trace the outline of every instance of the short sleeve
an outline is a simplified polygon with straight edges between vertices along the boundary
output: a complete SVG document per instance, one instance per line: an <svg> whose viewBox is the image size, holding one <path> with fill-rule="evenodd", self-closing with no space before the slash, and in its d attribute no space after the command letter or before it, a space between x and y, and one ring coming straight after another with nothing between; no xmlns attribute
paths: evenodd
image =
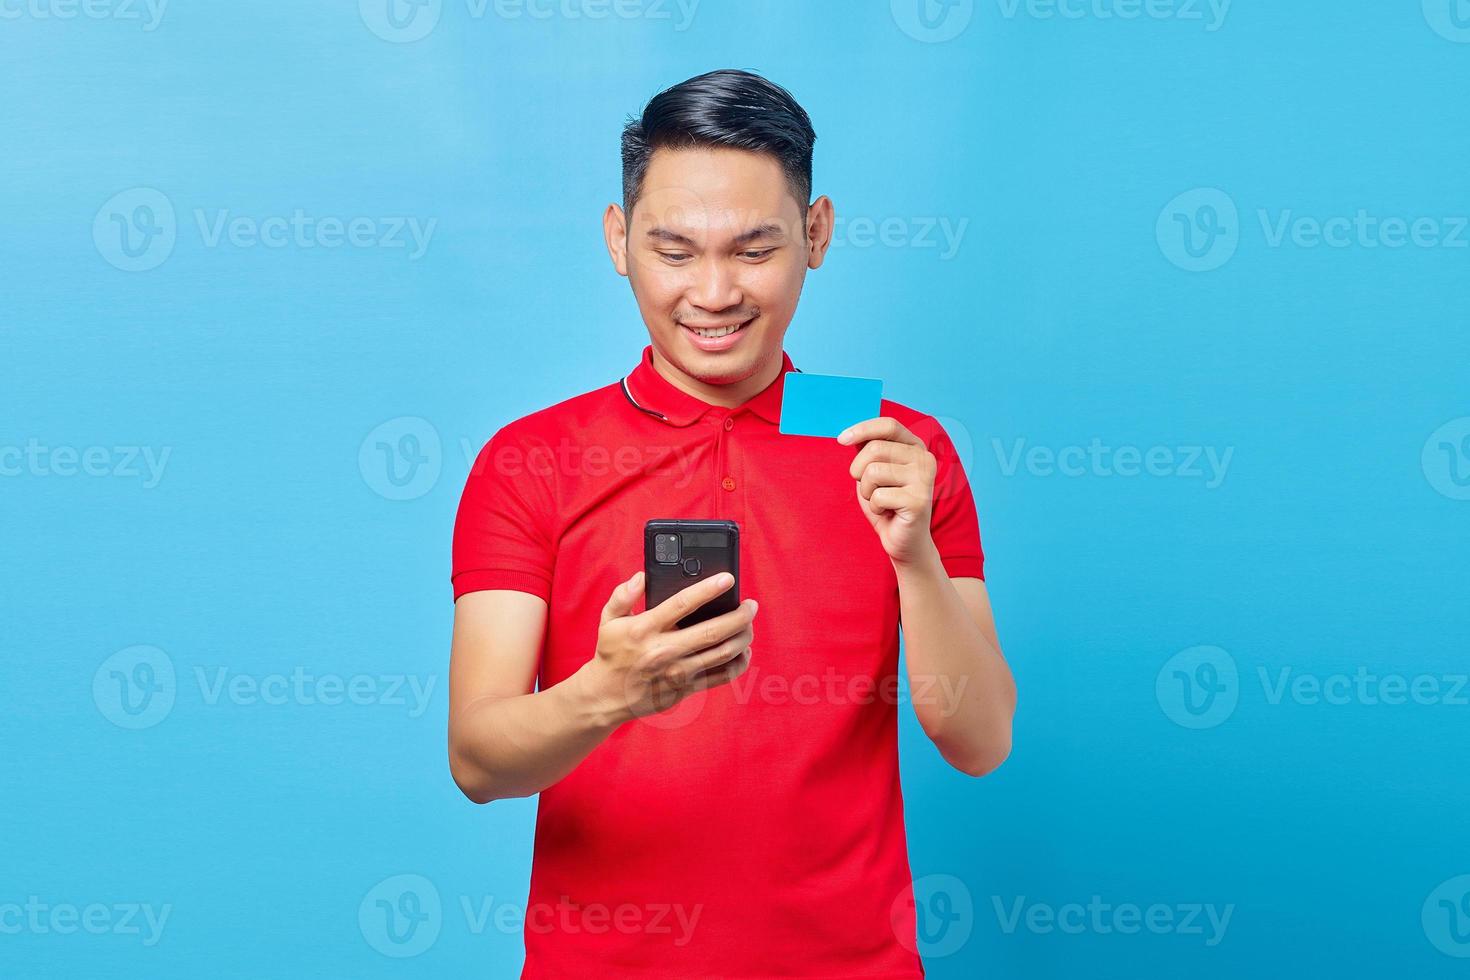
<svg viewBox="0 0 1470 980"><path fill-rule="evenodd" d="M453 534L451 582L454 600L471 591L505 589L526 592L550 601L554 555L553 537L548 529L554 525L552 468L535 466L536 448L517 436L513 425L501 429L481 450L466 481L456 515Z"/></svg>
<svg viewBox="0 0 1470 980"><path fill-rule="evenodd" d="M936 457L937 462L931 523L931 535L939 552L943 566L950 577L984 578L984 558L975 503L964 467L952 439L939 422L931 416L924 416L912 430Z"/></svg>

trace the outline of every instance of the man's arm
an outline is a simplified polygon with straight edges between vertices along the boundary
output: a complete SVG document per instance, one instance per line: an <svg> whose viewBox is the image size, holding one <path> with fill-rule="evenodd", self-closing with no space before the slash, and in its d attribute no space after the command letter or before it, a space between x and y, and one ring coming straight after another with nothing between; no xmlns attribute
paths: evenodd
<svg viewBox="0 0 1470 980"><path fill-rule="evenodd" d="M450 678L449 757L452 778L468 798L480 804L493 799L533 795L569 774L617 726L577 682L577 676L534 694L539 652L547 618L547 603L538 596L506 589L467 593L455 603Z"/></svg>
<svg viewBox="0 0 1470 980"><path fill-rule="evenodd" d="M1016 695L1014 680L1000 651L985 585L976 577L948 577L930 529L938 459L916 435L892 417L878 417L852 425L838 437L839 444L860 446L850 466L858 502L893 564L898 579L901 618L912 698L921 726L949 763L969 775L982 776L999 766L1009 754Z"/></svg>
<svg viewBox="0 0 1470 980"><path fill-rule="evenodd" d="M912 703L924 731L951 765L972 776L982 776L998 767L1009 755L1017 691L1009 668L1000 651L986 587L980 578L948 578L936 552L912 564L895 565L899 583L901 618Z"/></svg>
<svg viewBox="0 0 1470 980"><path fill-rule="evenodd" d="M562 780L623 722L667 709L695 692L732 681L748 668L757 601L747 598L734 610L681 630L677 621L733 586L734 577L726 573L699 581L637 616L632 611L643 594L644 576L640 571L616 587L603 608L592 657L572 675L542 691L533 693L548 609L541 597L508 589L465 593L456 603L450 667L449 760L454 782L473 802L532 795Z"/></svg>

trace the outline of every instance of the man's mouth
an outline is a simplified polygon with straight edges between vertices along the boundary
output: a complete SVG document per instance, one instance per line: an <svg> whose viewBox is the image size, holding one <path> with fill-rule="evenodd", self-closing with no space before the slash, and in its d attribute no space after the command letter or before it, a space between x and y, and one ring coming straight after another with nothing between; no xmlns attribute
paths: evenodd
<svg viewBox="0 0 1470 980"><path fill-rule="evenodd" d="M727 336L747 327L755 319L753 318L741 322L710 326L681 323L683 327L695 335L705 339L716 339Z"/></svg>

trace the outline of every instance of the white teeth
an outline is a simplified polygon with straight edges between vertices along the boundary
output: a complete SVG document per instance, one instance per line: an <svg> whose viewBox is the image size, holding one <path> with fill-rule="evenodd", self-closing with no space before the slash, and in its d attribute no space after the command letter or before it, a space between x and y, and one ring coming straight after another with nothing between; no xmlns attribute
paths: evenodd
<svg viewBox="0 0 1470 980"><path fill-rule="evenodd" d="M741 325L734 325L725 327L713 329L690 328L700 336L706 338L712 339L722 337L732 333L739 329Z"/></svg>

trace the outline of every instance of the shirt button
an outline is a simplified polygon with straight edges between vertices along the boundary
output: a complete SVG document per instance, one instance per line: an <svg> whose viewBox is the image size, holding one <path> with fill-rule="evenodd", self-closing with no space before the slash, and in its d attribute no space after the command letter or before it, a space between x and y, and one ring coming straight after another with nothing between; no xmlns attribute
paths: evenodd
<svg viewBox="0 0 1470 980"><path fill-rule="evenodd" d="M727 476L722 481L721 485L724 490L728 491L732 491L736 488L736 483L734 479Z"/></svg>
<svg viewBox="0 0 1470 980"><path fill-rule="evenodd" d="M734 425L734 419L727 417L724 421L723 426L726 431L733 429Z"/></svg>

